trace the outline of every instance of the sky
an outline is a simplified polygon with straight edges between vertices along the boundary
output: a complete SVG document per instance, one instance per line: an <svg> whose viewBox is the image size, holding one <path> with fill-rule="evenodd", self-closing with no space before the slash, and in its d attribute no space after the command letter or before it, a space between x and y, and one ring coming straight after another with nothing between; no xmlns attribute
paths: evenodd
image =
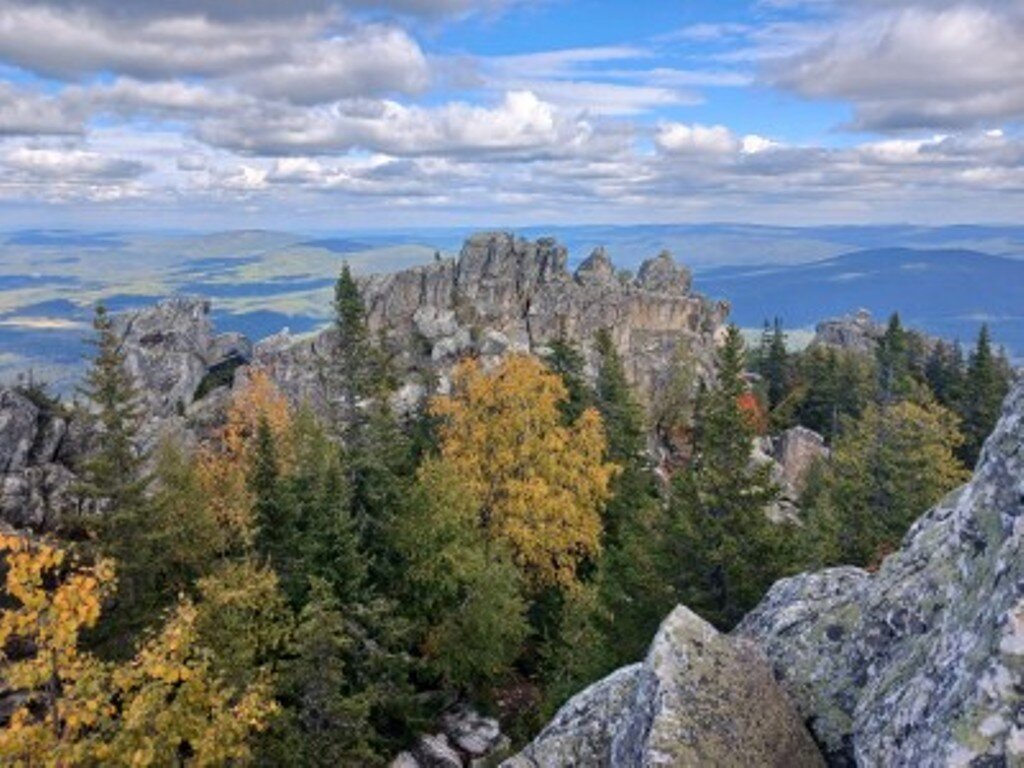
<svg viewBox="0 0 1024 768"><path fill-rule="evenodd" d="M0 227L346 230L420 227L722 222L801 224L852 223L1024 223L1024 0L289 0L0 0Z"/></svg>

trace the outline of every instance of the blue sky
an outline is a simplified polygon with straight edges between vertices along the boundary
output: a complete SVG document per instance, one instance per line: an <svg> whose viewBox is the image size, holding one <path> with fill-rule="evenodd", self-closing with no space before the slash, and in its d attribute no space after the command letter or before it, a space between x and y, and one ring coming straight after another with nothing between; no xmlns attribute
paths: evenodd
<svg viewBox="0 0 1024 768"><path fill-rule="evenodd" d="M1020 222L1024 184L1024 0L761 0L720 2L576 0L237 0L229 4L199 0L7 0L0 5L0 227L41 226L236 228L257 226L312 230L406 226L519 226L539 224L740 221L764 223Z"/></svg>

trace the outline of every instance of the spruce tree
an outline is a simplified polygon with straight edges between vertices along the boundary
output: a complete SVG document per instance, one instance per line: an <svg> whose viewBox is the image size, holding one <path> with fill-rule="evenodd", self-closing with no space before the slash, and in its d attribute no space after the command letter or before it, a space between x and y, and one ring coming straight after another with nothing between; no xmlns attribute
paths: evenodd
<svg viewBox="0 0 1024 768"><path fill-rule="evenodd" d="M621 358L614 346L609 331L603 330L596 335L595 344L599 360L596 384L595 404L602 418L607 440L608 459L620 467L620 472L612 482L613 496L604 511L605 542L615 542L626 519L633 511L655 497L656 491L647 463L646 428L643 409L637 401L627 379Z"/></svg>
<svg viewBox="0 0 1024 768"><path fill-rule="evenodd" d="M789 356L786 346L786 339L780 317L775 319L770 327L766 320L758 360L758 372L764 380L768 407L773 412L785 399L790 389L790 371Z"/></svg>
<svg viewBox="0 0 1024 768"><path fill-rule="evenodd" d="M72 527L81 526L91 532L100 555L118 560L118 591L116 601L103 622L90 637L90 642L103 655L120 657L129 655L138 632L155 619L169 597L161 584L158 563L154 562L153 531L153 512L145 500L151 477L143 469L147 456L138 447L142 413L139 393L126 365L126 359L112 319L102 304L96 307L93 323L95 337L89 341L95 350L79 393L86 400L79 416L88 422L93 432L90 451L78 466L79 479L75 486L81 512Z"/></svg>
<svg viewBox="0 0 1024 768"><path fill-rule="evenodd" d="M728 629L762 597L764 591L790 566L784 540L790 533L784 525L770 522L766 510L778 491L771 481L769 466L752 464L751 458L754 429L749 413L741 407L741 398L746 391L743 341L739 329L732 325L718 354L715 387L702 393L698 403L694 455L690 466L675 476L671 500L678 573L676 584L680 601L693 608L718 626Z"/></svg>
<svg viewBox="0 0 1024 768"><path fill-rule="evenodd" d="M567 424L575 422L586 408L595 405L594 393L587 384L584 371L585 360L578 348L566 339L557 339L549 345L550 353L543 359L550 371L560 376L569 394L560 406Z"/></svg>
<svg viewBox="0 0 1024 768"><path fill-rule="evenodd" d="M967 466L973 466L977 460L985 440L991 432L999 417L1003 401L1009 389L1009 374L1007 366L1003 365L993 352L987 324L982 324L975 347L970 356L964 385L965 391L962 415L965 440L961 450L961 457Z"/></svg>
<svg viewBox="0 0 1024 768"><path fill-rule="evenodd" d="M909 334L903 329L898 313L892 313L885 332L876 347L876 353L878 380L877 400L886 406L903 399L909 394L911 386L911 367Z"/></svg>
<svg viewBox="0 0 1024 768"><path fill-rule="evenodd" d="M94 447L79 466L80 482L77 487L79 497L109 510L108 518L129 514L141 505L148 482L142 470L146 456L139 450L138 440L142 416L139 392L126 366L126 358L112 319L103 304L96 306L93 322L94 336L89 343L95 348L83 385L77 390L87 403L84 415L95 431Z"/></svg>

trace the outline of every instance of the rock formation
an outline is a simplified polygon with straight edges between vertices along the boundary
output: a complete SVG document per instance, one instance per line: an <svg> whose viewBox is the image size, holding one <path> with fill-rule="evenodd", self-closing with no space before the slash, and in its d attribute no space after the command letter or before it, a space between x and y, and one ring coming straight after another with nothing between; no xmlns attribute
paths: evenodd
<svg viewBox="0 0 1024 768"><path fill-rule="evenodd" d="M1024 765L1024 431L1024 386L1021 382L1007 398L1002 418L986 444L974 478L918 520L908 533L899 552L886 559L877 574L847 567L793 577L777 583L737 630L736 635L756 641L772 661L776 673L834 765L955 766Z"/></svg>
<svg viewBox="0 0 1024 768"><path fill-rule="evenodd" d="M210 304L204 299L181 297L161 301L152 307L115 316L114 327L120 338L127 365L138 385L145 414L141 439L148 448L161 436L172 432L187 440L214 427L223 409L225 387L231 384L233 371L251 357L250 343L238 334L215 335L209 318ZM77 503L73 490L76 480L73 466L92 440L87 421L73 409L37 402L16 389L0 389L0 520L19 528L50 531ZM206 389L206 399L196 401L202 389Z"/></svg>
<svg viewBox="0 0 1024 768"><path fill-rule="evenodd" d="M370 330L389 345L406 386L402 397L414 401L438 377L443 389L447 370L462 355L472 353L493 360L510 351L531 351L542 355L551 342L564 338L577 344L592 358L592 341L598 330L607 329L623 358L628 377L644 395L652 392L666 373L680 344L688 345L706 371L715 340L729 309L690 292L690 274L665 253L643 264L636 280L620 280L603 249L595 252L572 275L567 269L567 250L550 238L531 242L506 233L482 233L468 238L457 260L448 260L395 273L369 276L363 284ZM257 345L255 357L293 398L316 401L318 393L316 360L331 350L332 334L329 329L318 336L297 341L283 335Z"/></svg>
<svg viewBox="0 0 1024 768"><path fill-rule="evenodd" d="M823 765L820 753L754 644L722 634L681 605L664 620L643 663L621 669L572 698L524 751L502 764L503 768L556 768L564 766L614 766L618 768L646 768L656 766L762 766L780 768L799 768Z"/></svg>
<svg viewBox="0 0 1024 768"><path fill-rule="evenodd" d="M863 308L850 315L825 320L817 324L812 344L834 347L864 353L873 353L878 340L885 333L885 327L874 322L871 313Z"/></svg>
<svg viewBox="0 0 1024 768"><path fill-rule="evenodd" d="M182 413L192 404L203 380L210 374L247 362L252 353L250 343L240 334L214 335L210 314L210 301L195 297L177 297L160 301L153 307L117 315L114 326L121 339L128 367L144 396L149 417L158 419Z"/></svg>

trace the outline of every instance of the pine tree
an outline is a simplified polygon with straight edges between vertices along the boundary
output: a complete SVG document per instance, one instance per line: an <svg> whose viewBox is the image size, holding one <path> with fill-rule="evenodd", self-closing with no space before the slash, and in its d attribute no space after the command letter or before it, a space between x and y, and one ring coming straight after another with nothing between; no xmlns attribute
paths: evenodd
<svg viewBox="0 0 1024 768"><path fill-rule="evenodd" d="M79 467L82 481L76 486L81 499L105 507L114 526L114 518L129 516L142 504L148 480L141 471L146 458L137 448L142 415L139 392L126 366L126 359L113 321L102 304L96 306L93 322L95 336L90 342L96 350L79 391L89 407L85 415L96 431L95 447Z"/></svg>
<svg viewBox="0 0 1024 768"><path fill-rule="evenodd" d="M970 356L966 376L962 415L963 421L964 442L960 454L965 464L972 467L977 460L984 442L997 422L1003 401L1009 389L1009 376L1007 366L1001 364L992 350L988 326L983 324L979 332L975 348Z"/></svg>
<svg viewBox="0 0 1024 768"><path fill-rule="evenodd" d="M789 533L783 525L770 522L765 510L778 492L771 481L768 467L751 462L752 442L755 432L748 412L741 407L741 398L746 392L743 340L738 328L731 326L717 357L716 383L713 389L704 392L699 400L694 456L690 466L674 478L671 501L678 572L677 586L679 599L720 627L729 628L758 601L773 581L784 573L789 564L783 538Z"/></svg>
<svg viewBox="0 0 1024 768"><path fill-rule="evenodd" d="M938 402L948 408L960 411L964 397L964 365L963 354L959 344L950 344L940 340L933 347L926 362L924 374L925 380Z"/></svg>

